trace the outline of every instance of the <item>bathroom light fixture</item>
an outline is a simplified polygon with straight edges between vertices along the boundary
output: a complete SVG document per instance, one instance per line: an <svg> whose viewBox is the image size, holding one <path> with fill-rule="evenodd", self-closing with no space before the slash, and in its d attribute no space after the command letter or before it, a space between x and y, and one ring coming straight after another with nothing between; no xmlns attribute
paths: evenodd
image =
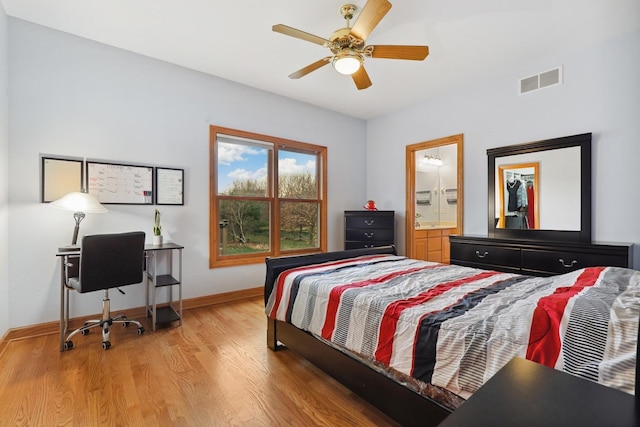
<svg viewBox="0 0 640 427"><path fill-rule="evenodd" d="M429 154L425 154L422 160L422 163L429 165L433 165L438 167L443 166L444 162L443 161L440 157L431 155Z"/></svg>

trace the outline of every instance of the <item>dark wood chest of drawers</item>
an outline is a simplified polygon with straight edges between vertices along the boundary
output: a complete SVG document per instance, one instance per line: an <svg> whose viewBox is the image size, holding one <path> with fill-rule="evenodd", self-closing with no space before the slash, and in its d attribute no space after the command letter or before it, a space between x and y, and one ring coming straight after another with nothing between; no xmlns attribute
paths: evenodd
<svg viewBox="0 0 640 427"><path fill-rule="evenodd" d="M345 249L352 249L373 247L391 245L395 244L395 230L394 211L344 211L345 223Z"/></svg>
<svg viewBox="0 0 640 427"><path fill-rule="evenodd" d="M624 244L545 242L529 242L483 237L459 236L450 236L450 258L452 264L461 265L485 269L541 276L556 275L591 266L607 266L630 267L632 263L632 244Z"/></svg>

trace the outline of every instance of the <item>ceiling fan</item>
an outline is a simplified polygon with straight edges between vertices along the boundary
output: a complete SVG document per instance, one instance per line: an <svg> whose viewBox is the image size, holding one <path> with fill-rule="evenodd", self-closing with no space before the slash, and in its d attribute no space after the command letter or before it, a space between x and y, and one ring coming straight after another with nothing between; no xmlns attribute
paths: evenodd
<svg viewBox="0 0 640 427"><path fill-rule="evenodd" d="M357 9L355 5L347 4L340 8L340 13L346 21L346 27L337 30L327 39L281 24L273 25L272 31L314 43L330 49L332 54L313 63L289 75L293 79L298 79L330 63L339 72L346 75L351 75L356 87L360 90L368 88L372 83L363 65L366 58L376 58L414 60L424 60L429 52L428 46L396 45L365 45L365 40L391 8L391 3L386 0L368 0L352 27L350 27L350 21L353 17Z"/></svg>

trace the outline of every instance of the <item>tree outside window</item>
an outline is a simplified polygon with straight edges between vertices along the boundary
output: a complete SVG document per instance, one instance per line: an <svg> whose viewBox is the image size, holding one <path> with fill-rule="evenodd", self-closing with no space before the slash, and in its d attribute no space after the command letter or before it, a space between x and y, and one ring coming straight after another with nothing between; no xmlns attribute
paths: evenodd
<svg viewBox="0 0 640 427"><path fill-rule="evenodd" d="M211 267L264 262L265 256L326 251L326 147L212 126L211 131L211 156L210 263Z"/></svg>

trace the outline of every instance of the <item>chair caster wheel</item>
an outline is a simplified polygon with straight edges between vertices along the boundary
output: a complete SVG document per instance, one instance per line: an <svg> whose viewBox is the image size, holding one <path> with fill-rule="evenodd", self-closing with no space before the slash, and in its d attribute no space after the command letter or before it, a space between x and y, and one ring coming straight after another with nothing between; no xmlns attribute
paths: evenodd
<svg viewBox="0 0 640 427"><path fill-rule="evenodd" d="M68 350L73 348L73 342L71 341L66 341L63 346L64 350Z"/></svg>
<svg viewBox="0 0 640 427"><path fill-rule="evenodd" d="M110 348L111 346L111 342L109 341L104 341L102 344L103 349L106 350Z"/></svg>
<svg viewBox="0 0 640 427"><path fill-rule="evenodd" d="M144 334L145 330L143 327L141 327L137 329L138 336L139 335L140 335Z"/></svg>
<svg viewBox="0 0 640 427"><path fill-rule="evenodd" d="M81 335L83 335L84 336L89 334L90 332L90 330L88 329L83 330L81 331Z"/></svg>
<svg viewBox="0 0 640 427"><path fill-rule="evenodd" d="M125 328L129 327L130 323L131 322L126 321L122 323L123 328Z"/></svg>

